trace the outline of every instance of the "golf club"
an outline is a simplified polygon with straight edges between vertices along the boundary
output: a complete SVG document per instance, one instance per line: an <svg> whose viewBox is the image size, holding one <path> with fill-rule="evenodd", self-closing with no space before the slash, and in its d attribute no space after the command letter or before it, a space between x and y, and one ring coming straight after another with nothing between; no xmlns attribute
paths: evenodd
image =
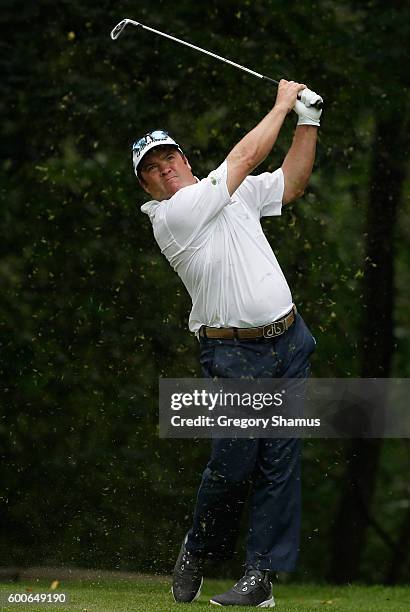
<svg viewBox="0 0 410 612"><path fill-rule="evenodd" d="M182 40L130 19L124 19L117 24L111 32L111 37L114 41L120 36L128 24L129 25L139 27L159 35L208 55L225 63L229 64L258 78L272 83L275 85L279 85L278 81L259 73L209 51ZM320 100L313 105L319 109L324 105Z"/></svg>

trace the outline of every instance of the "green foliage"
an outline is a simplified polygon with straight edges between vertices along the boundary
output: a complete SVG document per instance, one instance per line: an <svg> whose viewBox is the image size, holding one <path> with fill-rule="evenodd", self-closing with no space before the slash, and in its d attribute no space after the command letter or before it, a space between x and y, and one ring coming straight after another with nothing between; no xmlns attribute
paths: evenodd
<svg viewBox="0 0 410 612"><path fill-rule="evenodd" d="M265 219L265 229L292 288L294 299L319 342L312 369L316 377L361 375L357 349L360 333L366 200L369 189L369 164L375 118L388 112L405 113L409 86L403 41L408 39L409 7L397 1L394 10L378 1L368 4L345 2L294 3L253 1L194 3L182 0L152 4L145 2L92 2L28 3L12 0L3 3L2 20L10 35L2 41L2 121L0 305L2 419L0 423L3 534L0 550L1 564L60 563L169 572L176 548L190 520L192 505L208 450L207 442L158 440L157 432L158 376L198 376L198 343L186 332L190 305L185 289L157 249L148 218L138 210L145 198L132 172L130 146L135 136L157 127L168 128L185 150L198 177L220 164L233 146L273 105L275 90L232 68L144 32L130 31L114 44L108 32L123 16L138 19L275 78L282 76L302 80L323 94L326 102L315 173L304 199L285 210L281 219ZM328 535L343 472L340 445L318 441L305 445L306 494L301 573L313 579L324 575L328 556ZM396 238L396 343L392 376L408 376L409 357L408 245L410 234L407 183ZM408 504L408 458L393 441L385 452L380 483L390 482L393 498ZM400 519L395 505L384 504L382 485L373 512L393 539ZM371 540L363 574L365 580L382 579L370 556L383 560L389 552L377 536ZM288 147L295 121L293 116L262 170L279 167ZM156 542L156 555L148 553Z"/></svg>

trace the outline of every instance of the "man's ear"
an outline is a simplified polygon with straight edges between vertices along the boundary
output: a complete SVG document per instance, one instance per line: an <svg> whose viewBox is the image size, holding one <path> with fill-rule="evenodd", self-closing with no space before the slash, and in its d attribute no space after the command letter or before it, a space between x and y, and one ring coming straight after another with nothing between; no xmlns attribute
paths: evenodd
<svg viewBox="0 0 410 612"><path fill-rule="evenodd" d="M149 191L148 190L147 185L142 177L138 176L138 181L140 185L147 193L151 195Z"/></svg>
<svg viewBox="0 0 410 612"><path fill-rule="evenodd" d="M185 155L182 155L183 159L185 164L192 173L192 169L190 165L188 160Z"/></svg>

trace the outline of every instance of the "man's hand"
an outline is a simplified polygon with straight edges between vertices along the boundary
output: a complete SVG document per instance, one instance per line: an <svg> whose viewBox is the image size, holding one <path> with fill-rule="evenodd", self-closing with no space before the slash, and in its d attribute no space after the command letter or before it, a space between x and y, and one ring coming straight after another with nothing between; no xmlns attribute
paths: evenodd
<svg viewBox="0 0 410 612"><path fill-rule="evenodd" d="M275 108L284 109L288 113L294 108L297 100L297 96L301 91L306 89L306 85L302 84L292 81L286 81L285 79L281 79L279 83L275 104Z"/></svg>
<svg viewBox="0 0 410 612"><path fill-rule="evenodd" d="M295 101L294 109L299 117L297 125L307 125L320 126L320 117L322 113L322 109L318 109L313 105L319 101L323 102L322 97L306 87L300 94L300 100Z"/></svg>

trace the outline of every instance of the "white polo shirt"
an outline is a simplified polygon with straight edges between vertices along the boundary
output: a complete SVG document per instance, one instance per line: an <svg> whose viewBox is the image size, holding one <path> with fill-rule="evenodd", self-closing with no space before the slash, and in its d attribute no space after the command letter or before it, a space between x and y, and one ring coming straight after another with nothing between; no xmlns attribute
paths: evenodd
<svg viewBox="0 0 410 612"><path fill-rule="evenodd" d="M192 300L189 329L196 333L202 325L214 327L252 327L267 324L288 312L292 306L291 292L276 258L263 232L260 221L260 217L281 215L284 181L282 169L256 176L248 176L230 198L226 185L227 165L226 160L205 179L181 189L168 200L147 202L141 208L142 212L148 214L152 223L155 238L162 252L182 280Z"/></svg>

